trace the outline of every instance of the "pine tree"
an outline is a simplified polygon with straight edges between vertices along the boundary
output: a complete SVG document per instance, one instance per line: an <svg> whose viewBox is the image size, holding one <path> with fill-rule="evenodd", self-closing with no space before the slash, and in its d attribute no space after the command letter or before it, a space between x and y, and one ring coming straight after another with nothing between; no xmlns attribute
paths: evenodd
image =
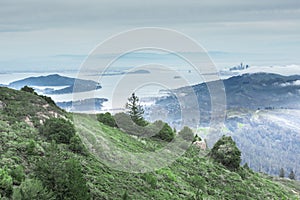
<svg viewBox="0 0 300 200"><path fill-rule="evenodd" d="M132 93L132 95L129 99L128 97L128 103L126 105L127 110L128 108L128 113L133 121L134 122L138 125L141 126L146 126L147 124L143 117L144 111L143 107L139 104L139 98L134 94L136 93Z"/></svg>
<svg viewBox="0 0 300 200"><path fill-rule="evenodd" d="M279 177L284 178L285 176L284 169L282 167L280 170Z"/></svg>
<svg viewBox="0 0 300 200"><path fill-rule="evenodd" d="M288 177L292 180L295 180L295 174L293 170L292 169Z"/></svg>
<svg viewBox="0 0 300 200"><path fill-rule="evenodd" d="M222 164L226 167L231 170L235 170L239 168L241 160L241 152L236 145L236 143L232 140L231 136L227 136L223 135L214 145L209 155L216 161Z"/></svg>

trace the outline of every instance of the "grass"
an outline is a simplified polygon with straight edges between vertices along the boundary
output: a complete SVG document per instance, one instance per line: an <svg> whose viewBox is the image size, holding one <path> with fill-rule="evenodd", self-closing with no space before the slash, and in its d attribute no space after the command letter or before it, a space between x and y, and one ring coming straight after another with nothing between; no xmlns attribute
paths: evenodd
<svg viewBox="0 0 300 200"><path fill-rule="evenodd" d="M77 134L81 137L90 153L86 155L72 153L65 144L60 144L61 150L79 160L82 166L83 174L91 194L92 199L122 199L125 193L132 199L221 199L299 199L300 187L299 182L276 178L257 173L241 167L239 171L231 171L206 156L209 151L202 151L195 147L191 147L180 156L175 154L176 159L160 168L158 164L163 160L164 149L168 147L168 143L149 138L140 138L129 135L116 128L111 128L96 121L94 115L75 114L73 118L77 129ZM37 125L42 116L52 116L53 111L71 119L72 115L61 110L54 106L44 106L48 104L41 98L35 95L0 87L0 101L6 105L0 109L0 167L11 171L20 166L27 178L34 175L34 161L43 156L46 147L50 145L39 133ZM151 157L142 155L157 155L153 153L159 153L157 157L152 157L145 167L139 162ZM36 116L36 126L32 126L24 121L26 116L33 120ZM143 166L145 173L129 173ZM132 159L132 155L140 156L141 160ZM21 183L14 182L14 187ZM123 157L118 157L121 151ZM10 109L15 112L9 113Z"/></svg>

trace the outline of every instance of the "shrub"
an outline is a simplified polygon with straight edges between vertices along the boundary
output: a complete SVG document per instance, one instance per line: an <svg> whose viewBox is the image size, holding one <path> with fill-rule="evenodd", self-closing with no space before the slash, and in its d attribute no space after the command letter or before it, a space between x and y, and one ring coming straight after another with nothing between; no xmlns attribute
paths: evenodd
<svg viewBox="0 0 300 200"><path fill-rule="evenodd" d="M48 140L53 140L57 142L58 143L63 143L68 144L70 143L70 139L74 136L76 131L74 126L71 122L66 120L62 118L50 118L49 120L48 118L40 129L40 133L46 136Z"/></svg>
<svg viewBox="0 0 300 200"><path fill-rule="evenodd" d="M163 125L161 129L159 130L158 135L157 133L154 137L158 138L162 140L167 141L169 142L173 140L175 136L175 134L173 130L168 124L161 121L158 121L154 122L154 125L158 126L156 127L161 127L162 122L163 124Z"/></svg>
<svg viewBox="0 0 300 200"><path fill-rule="evenodd" d="M0 195L6 197L10 197L12 193L13 185L13 180L12 178L9 174L6 168L0 168Z"/></svg>
<svg viewBox="0 0 300 200"><path fill-rule="evenodd" d="M70 140L69 149L75 153L84 154L86 154L86 150L79 136L77 135L73 136Z"/></svg>
<svg viewBox="0 0 300 200"><path fill-rule="evenodd" d="M232 139L230 136L222 136L215 144L212 149L209 155L216 161L222 164L226 167L231 170L235 170L239 168L241 160L241 153L239 149L237 148L236 144Z"/></svg>
<svg viewBox="0 0 300 200"><path fill-rule="evenodd" d="M14 166L10 173L11 177L12 176L14 184L18 184L17 185L21 184L21 182L25 179L25 175L23 167L21 165L18 165Z"/></svg>
<svg viewBox="0 0 300 200"><path fill-rule="evenodd" d="M112 127L117 127L117 125L113 116L108 112L105 113L97 114L97 120L104 124L109 126Z"/></svg>
<svg viewBox="0 0 300 200"><path fill-rule="evenodd" d="M50 192L43 186L41 181L34 179L26 179L25 181L21 183L21 185L13 190L13 200L31 200L35 199L44 200L54 200L54 193L52 192Z"/></svg>
<svg viewBox="0 0 300 200"><path fill-rule="evenodd" d="M25 86L22 88L21 87L21 91L30 92L28 93L36 94L33 88L29 87L27 85Z"/></svg>
<svg viewBox="0 0 300 200"><path fill-rule="evenodd" d="M178 136L183 137L181 138L187 141L192 142L194 137L194 133L193 132L189 127L185 126L178 134ZM196 134L195 138L197 136Z"/></svg>

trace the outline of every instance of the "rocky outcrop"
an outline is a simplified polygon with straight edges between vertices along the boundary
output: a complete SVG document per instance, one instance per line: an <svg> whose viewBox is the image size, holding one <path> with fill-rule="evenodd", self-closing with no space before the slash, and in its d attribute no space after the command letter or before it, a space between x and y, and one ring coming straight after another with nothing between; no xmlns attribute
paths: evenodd
<svg viewBox="0 0 300 200"><path fill-rule="evenodd" d="M197 141L193 142L193 145L201 149L202 150L206 150L207 146L205 141Z"/></svg>

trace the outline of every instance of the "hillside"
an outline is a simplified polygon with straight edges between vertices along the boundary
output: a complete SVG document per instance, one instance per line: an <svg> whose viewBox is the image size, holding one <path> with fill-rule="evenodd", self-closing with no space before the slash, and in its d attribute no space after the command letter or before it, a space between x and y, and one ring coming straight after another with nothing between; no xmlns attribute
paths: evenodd
<svg viewBox="0 0 300 200"><path fill-rule="evenodd" d="M148 152L154 152L164 147L166 143L155 139L132 136L116 128L111 128L96 121L93 115L84 115L80 114L72 115L47 102L44 98L30 93L0 87L0 130L1 144L0 149L1 153L0 168L0 189L1 199L27 199L21 196L27 195L28 199L166 199L281 199L299 199L300 187L298 182L276 178L253 172L246 167L241 167L235 171L231 171L206 155L211 151L204 151L192 146L184 154L171 164L155 171L144 173L131 173L113 169L107 166L103 160L99 159L99 150L109 148L101 146L95 139L109 141L119 149L129 152L143 153ZM66 123L73 119L76 123L76 132L82 139L94 142L93 146L85 146L91 150L95 150L89 152L82 144L80 140L76 135L69 141L62 143L56 138L49 139L46 134L46 125L48 117L55 117L64 118ZM114 152L109 151L104 153L114 156ZM29 196L36 193L40 196ZM50 130L56 129L53 126Z"/></svg>
<svg viewBox="0 0 300 200"><path fill-rule="evenodd" d="M77 92L84 92L94 90L102 88L101 87L97 82L89 80L85 80L81 79L67 77L56 74L52 74L47 76L31 77L16 81L13 82L8 85L8 87L16 89L20 89L26 85L31 87L35 87L39 86L50 87L43 89L39 89L38 93L51 94L65 94L72 93L74 89ZM63 88L59 89L52 89L51 86L53 86L57 87L59 86Z"/></svg>
<svg viewBox="0 0 300 200"><path fill-rule="evenodd" d="M226 95L226 116L224 120L224 128L214 135L207 134L209 125L211 104L210 106L210 95L206 84L202 84L194 85L193 88L197 96L201 115L199 131L202 137L207 138L209 142L209 147L213 145L217 138L224 134L232 136L241 150L242 154L243 163L247 162L252 169L274 175L278 175L281 167L288 173L292 170L300 172L300 165L298 161L300 158L300 141L299 132L300 120L299 116L300 106L300 86L299 84L300 76L284 76L276 74L262 73L256 73L254 74L246 74L234 77L224 80L224 84ZM180 122L181 113L179 104L175 96L171 96L164 99L158 99L156 105L148 109L165 110L170 111L167 119L169 123L175 126ZM188 101L191 99L191 94L186 94L184 102L192 109L197 107ZM183 88L174 91L180 94L189 91Z"/></svg>
<svg viewBox="0 0 300 200"><path fill-rule="evenodd" d="M227 79L223 80L224 87L226 95L226 105L227 109L236 109L242 108L251 110L264 109L280 109L284 108L293 109L300 109L300 92L299 94L300 86L300 76L295 75L293 76L284 76L276 74L264 73L256 73L254 74L245 74L238 76L231 77ZM206 125L209 123L211 107L211 98L208 87L206 83L202 83L192 86L193 90L190 90L184 87L171 91L175 94L185 96L184 100L185 104L189 105L192 109L196 107L195 102L191 102L193 91L198 99L199 108L201 113L205 113L201 119L201 124ZM170 122L178 120L181 115L180 110L180 106L175 95L171 95L167 97L157 99L156 106L155 104L156 109L165 109L169 111L168 119ZM210 87L214 87L217 82L210 82Z"/></svg>

